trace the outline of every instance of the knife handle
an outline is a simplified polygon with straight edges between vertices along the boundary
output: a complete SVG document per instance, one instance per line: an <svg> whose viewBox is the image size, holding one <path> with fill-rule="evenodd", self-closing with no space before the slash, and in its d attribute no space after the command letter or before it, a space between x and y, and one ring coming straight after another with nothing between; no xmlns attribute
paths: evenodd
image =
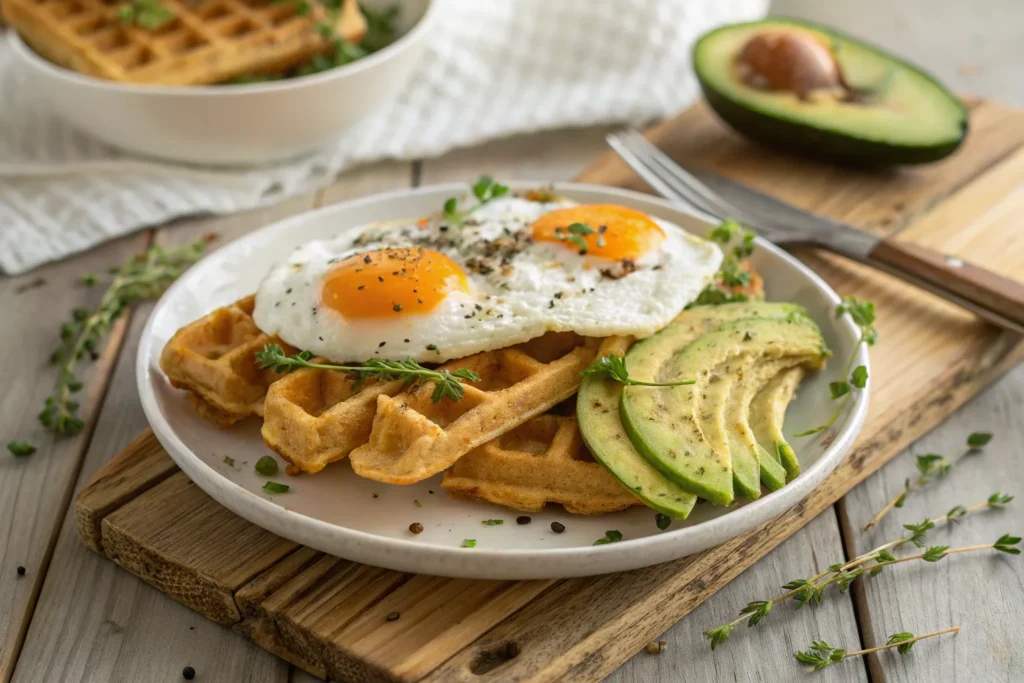
<svg viewBox="0 0 1024 683"><path fill-rule="evenodd" d="M907 275L932 285L928 288L938 294L951 294L976 306L996 314L1015 323L1019 326L1024 326L1024 285L964 261L958 257L948 256L916 244L886 239L878 243L870 252L869 259L885 266L895 275Z"/></svg>

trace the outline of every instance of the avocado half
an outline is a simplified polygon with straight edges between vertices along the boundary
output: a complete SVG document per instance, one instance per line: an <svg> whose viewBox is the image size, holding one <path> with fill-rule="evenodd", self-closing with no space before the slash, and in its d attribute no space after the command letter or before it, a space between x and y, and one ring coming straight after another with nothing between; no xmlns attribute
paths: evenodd
<svg viewBox="0 0 1024 683"><path fill-rule="evenodd" d="M782 18L724 26L705 35L694 46L694 66L706 100L719 117L743 135L766 146L837 162L871 166L925 163L942 159L956 150L968 133L968 113L962 102L932 76L892 55L834 30L803 21ZM778 32L801 32L830 48L851 98L821 96L814 92L801 96L788 90L754 87L743 77L738 55L753 37Z"/></svg>

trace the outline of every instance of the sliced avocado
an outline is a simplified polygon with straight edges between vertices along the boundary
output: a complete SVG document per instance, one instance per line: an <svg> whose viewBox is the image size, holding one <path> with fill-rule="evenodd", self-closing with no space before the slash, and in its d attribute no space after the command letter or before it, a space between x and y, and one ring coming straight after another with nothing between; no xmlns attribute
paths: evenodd
<svg viewBox="0 0 1024 683"><path fill-rule="evenodd" d="M724 421L729 452L734 464L734 474L736 469L736 463L751 460L756 461L759 467L760 483L770 490L779 490L786 482L786 472L780 463L757 443L749 424L749 405L754 396L767 380L777 374L777 368L772 367L770 373L764 370L765 365L771 366L777 363L799 362L795 360L760 362L758 358L752 355L746 355L735 361L738 368L735 373L738 379L733 386L724 416ZM738 479L734 476L734 482Z"/></svg>
<svg viewBox="0 0 1024 683"><path fill-rule="evenodd" d="M638 498L648 506L675 519L686 520L698 498L667 479L636 451L623 428L618 409L622 386L620 382L588 375L584 380L577 397L577 419L581 435L591 453L606 469Z"/></svg>
<svg viewBox="0 0 1024 683"><path fill-rule="evenodd" d="M708 104L724 121L744 135L764 145L835 161L871 166L931 162L949 155L962 143L968 131L968 113L962 102L936 79L920 69L870 45L829 28L802 21L780 18L721 27L704 35L695 46L693 56L695 70Z"/></svg>
<svg viewBox="0 0 1024 683"><path fill-rule="evenodd" d="M705 439L715 453L727 453L732 466L734 493L750 500L759 499L761 491L761 476L760 467L755 450L734 447L728 431L727 422L735 387L744 382L746 375L750 373L755 356L743 355L726 361L712 370L703 389L697 396L697 424Z"/></svg>
<svg viewBox="0 0 1024 683"><path fill-rule="evenodd" d="M625 359L631 377L644 381L676 381L695 378L695 385L659 388L628 385L623 392L619 407L623 424L637 450L667 477L685 489L716 504L727 505L734 500L733 471L728 451L715 451L705 438L698 424L701 395L714 368L734 357L745 354L758 354L768 360L797 355L809 361L822 357L825 349L820 333L810 319L800 315L789 315L785 318L749 318L732 321L700 336L676 353L670 351L679 348L680 338L693 338L691 330L678 319L666 329L632 348ZM657 367L651 367L651 356L667 359Z"/></svg>
<svg viewBox="0 0 1024 683"><path fill-rule="evenodd" d="M794 395L797 387L805 374L805 368L801 366L783 368L763 386L751 402L749 409L749 419L752 431L760 446L771 454L775 454L785 468L790 481L800 474L800 465L795 453L783 436L783 428L786 410Z"/></svg>

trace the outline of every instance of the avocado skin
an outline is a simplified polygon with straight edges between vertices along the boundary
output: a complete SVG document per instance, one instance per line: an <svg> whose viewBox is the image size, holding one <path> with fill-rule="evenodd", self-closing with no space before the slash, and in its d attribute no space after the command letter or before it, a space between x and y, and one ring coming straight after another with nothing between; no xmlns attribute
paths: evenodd
<svg viewBox="0 0 1024 683"><path fill-rule="evenodd" d="M889 55L886 51L814 23L786 18L776 19L765 22L766 26L775 25L780 21L817 30L852 43L857 43L885 55L887 59L926 78L947 94L950 99L959 103L963 113L960 138L945 144L921 146L896 144L869 140L851 135L800 124L749 108L719 91L697 67L697 55L702 43L720 31L761 22L725 26L705 34L694 46L692 57L697 77L706 101L713 111L729 126L749 139L766 147L786 153L798 153L817 160L863 167L875 167L929 163L943 159L959 148L969 132L968 113L961 101L934 78L909 63Z"/></svg>

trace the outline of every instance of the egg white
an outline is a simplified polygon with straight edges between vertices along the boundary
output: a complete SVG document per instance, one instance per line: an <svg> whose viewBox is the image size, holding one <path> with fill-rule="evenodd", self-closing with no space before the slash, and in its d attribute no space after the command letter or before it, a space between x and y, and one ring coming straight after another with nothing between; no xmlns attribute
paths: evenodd
<svg viewBox="0 0 1024 683"><path fill-rule="evenodd" d="M310 242L298 248L285 262L271 270L257 290L254 318L258 327L292 345L337 362L359 362L370 358L401 359L411 357L422 362L440 362L523 342L551 331L572 331L584 336L632 335L643 338L666 326L711 281L723 258L718 246L687 234L674 224L655 218L667 237L658 247L635 262L635 270L628 272L617 262L581 255L564 244L528 240L532 221L553 209L575 204L565 200L544 203L504 196L476 210L463 225L451 226L437 219L422 227L413 220L372 225L348 231L335 239ZM348 319L322 303L323 279L337 261L374 249L423 246L445 253L465 270L470 292L452 291L429 313L374 319Z"/></svg>

